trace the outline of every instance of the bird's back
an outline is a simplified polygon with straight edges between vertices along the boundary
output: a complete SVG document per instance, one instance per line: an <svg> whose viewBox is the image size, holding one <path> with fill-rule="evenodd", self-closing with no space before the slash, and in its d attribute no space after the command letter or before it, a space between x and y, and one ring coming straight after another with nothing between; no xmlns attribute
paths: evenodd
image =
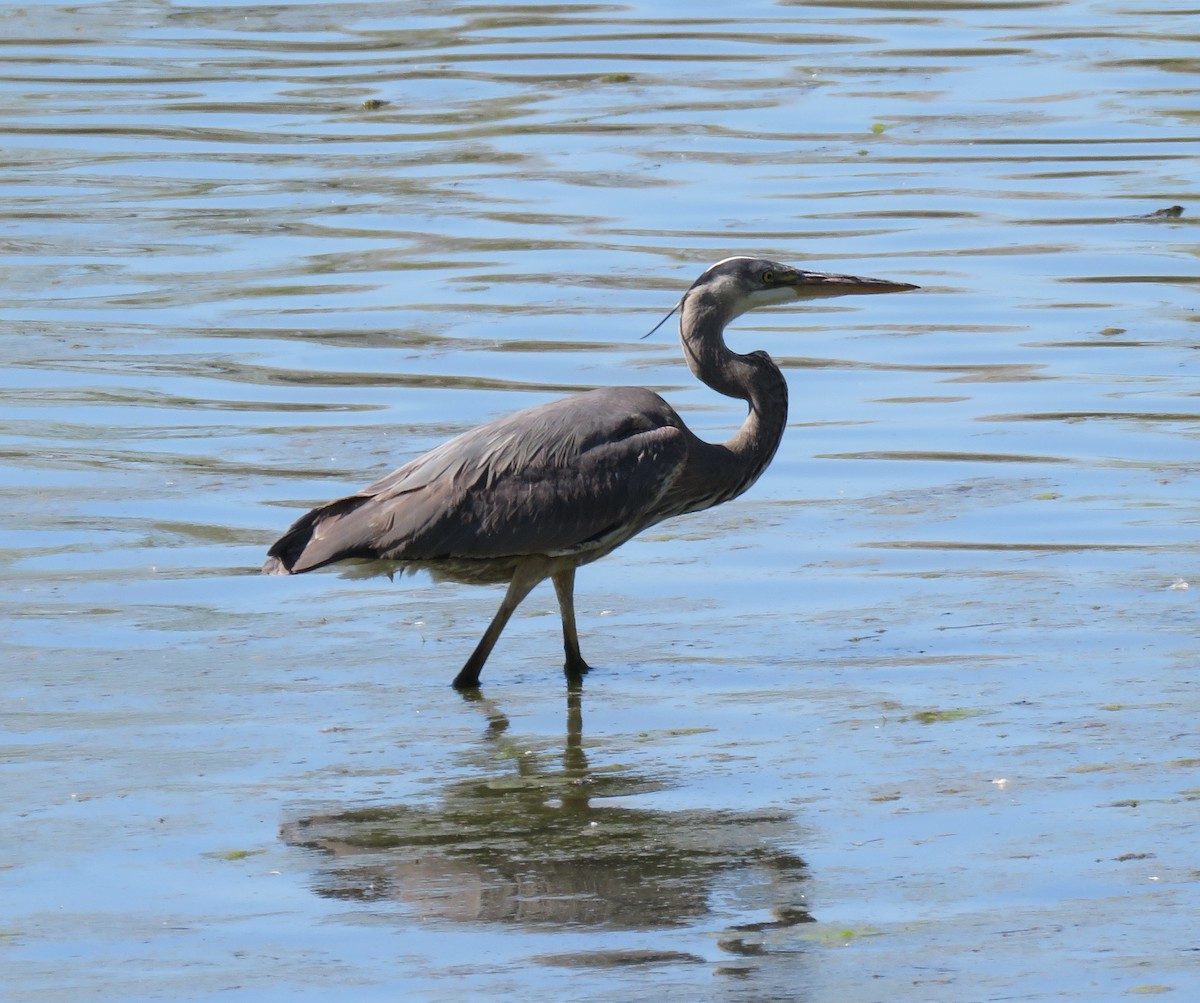
<svg viewBox="0 0 1200 1003"><path fill-rule="evenodd" d="M348 557L377 558L409 563L455 560L484 561L534 554L560 555L609 550L656 520L656 506L684 468L692 438L673 409L660 396L642 388L609 388L566 398L510 415L464 433L416 459L358 493L319 507L297 521L269 552L267 572L299 573Z"/></svg>

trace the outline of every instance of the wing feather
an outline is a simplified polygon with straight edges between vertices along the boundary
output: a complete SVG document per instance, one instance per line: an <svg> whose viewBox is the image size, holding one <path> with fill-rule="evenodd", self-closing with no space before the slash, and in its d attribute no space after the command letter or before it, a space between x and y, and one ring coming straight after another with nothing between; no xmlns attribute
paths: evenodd
<svg viewBox="0 0 1200 1003"><path fill-rule="evenodd" d="M689 436L677 414L656 394L636 387L595 391L516 413L465 433L418 458L360 492L316 509L297 522L269 552L282 571L302 572L346 557L373 557L414 562L447 559L483 559L535 554L566 554L622 541L655 520L655 507L686 464Z"/></svg>

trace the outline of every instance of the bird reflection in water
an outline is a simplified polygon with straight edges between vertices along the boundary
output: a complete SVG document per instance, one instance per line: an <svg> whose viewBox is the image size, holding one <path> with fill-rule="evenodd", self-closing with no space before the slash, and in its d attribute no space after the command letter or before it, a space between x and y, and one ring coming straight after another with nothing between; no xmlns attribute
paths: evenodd
<svg viewBox="0 0 1200 1003"><path fill-rule="evenodd" d="M447 782L439 804L368 807L298 819L283 826L283 840L321 853L313 879L320 896L396 907L400 917L467 923L495 923L591 930L656 930L719 923L719 942L727 955L759 954L764 939L811 920L805 900L806 864L785 846L802 835L791 814L783 811L666 810L631 806L631 799L668 788L666 781L622 767L591 768L583 739L581 694L577 685L568 692L566 737L559 754L551 757L509 737L510 723L498 705L476 693L463 695L487 717L484 739L488 763L503 762L507 771ZM463 753L478 762L478 750Z"/></svg>

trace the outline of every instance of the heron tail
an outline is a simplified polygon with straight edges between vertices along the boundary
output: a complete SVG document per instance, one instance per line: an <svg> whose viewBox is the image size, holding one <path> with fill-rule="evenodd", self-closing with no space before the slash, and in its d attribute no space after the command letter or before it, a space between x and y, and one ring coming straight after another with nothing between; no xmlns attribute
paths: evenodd
<svg viewBox="0 0 1200 1003"><path fill-rule="evenodd" d="M344 538L338 539L339 534L331 532L321 533L321 526L328 522L336 522L368 501L369 496L355 495L334 501L310 511L295 522L271 547L262 569L264 574L277 575L297 574L309 571L346 557L357 556L374 556L355 541Z"/></svg>
<svg viewBox="0 0 1200 1003"><path fill-rule="evenodd" d="M287 575L291 573L289 569L282 560L277 557L270 556L262 567L262 573L269 575Z"/></svg>

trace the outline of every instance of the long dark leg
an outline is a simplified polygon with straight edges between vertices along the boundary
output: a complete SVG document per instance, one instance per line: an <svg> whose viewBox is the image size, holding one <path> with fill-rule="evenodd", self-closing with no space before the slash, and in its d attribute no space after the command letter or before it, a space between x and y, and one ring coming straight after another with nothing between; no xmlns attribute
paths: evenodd
<svg viewBox="0 0 1200 1003"><path fill-rule="evenodd" d="M552 577L561 611L565 657L564 669L569 678L577 680L585 673L589 671L590 667L581 655L577 632L574 605L574 590L575 568L569 568L553 573Z"/></svg>
<svg viewBox="0 0 1200 1003"><path fill-rule="evenodd" d="M477 688L481 671L494 646L514 611L529 593L545 576L545 568L539 565L521 565L515 570L507 591L497 612L475 649L453 682L453 686L459 690Z"/></svg>

